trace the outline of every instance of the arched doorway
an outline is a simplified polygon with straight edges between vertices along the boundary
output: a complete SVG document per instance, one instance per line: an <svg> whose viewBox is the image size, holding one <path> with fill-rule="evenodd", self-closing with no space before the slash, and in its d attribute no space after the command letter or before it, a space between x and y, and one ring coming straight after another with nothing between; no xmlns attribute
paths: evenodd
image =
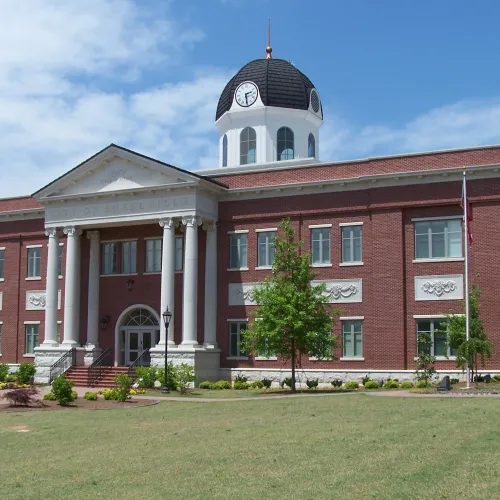
<svg viewBox="0 0 500 500"><path fill-rule="evenodd" d="M156 311L147 305L140 304L131 306L124 310L117 321L115 329L115 365L122 366L130 366L145 350L155 346L159 342L160 334L160 330L159 317ZM150 356L146 353L137 364L149 366L150 362Z"/></svg>

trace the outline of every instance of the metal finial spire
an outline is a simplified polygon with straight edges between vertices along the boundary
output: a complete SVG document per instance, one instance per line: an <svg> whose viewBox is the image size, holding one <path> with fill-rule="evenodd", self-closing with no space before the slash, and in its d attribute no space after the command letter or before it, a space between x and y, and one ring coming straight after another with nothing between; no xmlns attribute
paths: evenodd
<svg viewBox="0 0 500 500"><path fill-rule="evenodd" d="M266 49L266 59L272 59L272 55L271 38L271 34L270 19L268 19L268 41Z"/></svg>

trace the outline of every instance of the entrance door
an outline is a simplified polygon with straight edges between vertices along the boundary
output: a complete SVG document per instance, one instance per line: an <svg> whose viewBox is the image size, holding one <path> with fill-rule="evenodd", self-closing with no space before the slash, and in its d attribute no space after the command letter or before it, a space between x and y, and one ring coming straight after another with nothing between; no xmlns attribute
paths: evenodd
<svg viewBox="0 0 500 500"><path fill-rule="evenodd" d="M148 330L127 329L125 332L125 364L129 366L139 357L144 350L152 347L154 335L154 331ZM137 363L139 365L150 366L150 357L149 353L143 356Z"/></svg>

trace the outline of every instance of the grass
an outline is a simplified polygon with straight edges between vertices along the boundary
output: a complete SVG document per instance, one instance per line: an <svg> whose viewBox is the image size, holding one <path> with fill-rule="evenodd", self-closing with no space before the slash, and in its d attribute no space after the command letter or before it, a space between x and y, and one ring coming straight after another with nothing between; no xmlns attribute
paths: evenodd
<svg viewBox="0 0 500 500"><path fill-rule="evenodd" d="M247 398L270 397L284 395L290 395L291 391L288 389L279 389L274 387L271 389L255 389L241 390L227 389L223 390L199 389L200 388L190 389L185 395L175 391L164 394L159 390L147 390L146 396L157 397L182 397L187 399L191 398L218 399L243 398ZM331 394L341 392L348 392L350 391L328 390L297 390L297 394L313 394L324 393L326 392Z"/></svg>
<svg viewBox="0 0 500 500"><path fill-rule="evenodd" d="M487 499L498 498L500 479L498 473L500 428L497 424L498 399L430 399L369 397L360 394L342 396L197 404L165 401L153 407L111 411L70 410L0 414L0 499L134 499L138 498L227 499L379 499L388 500Z"/></svg>

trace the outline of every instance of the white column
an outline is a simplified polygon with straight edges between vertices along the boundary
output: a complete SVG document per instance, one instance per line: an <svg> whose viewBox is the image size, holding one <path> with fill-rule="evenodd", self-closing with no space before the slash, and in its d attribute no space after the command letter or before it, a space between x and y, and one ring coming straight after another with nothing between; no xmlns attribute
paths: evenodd
<svg viewBox="0 0 500 500"><path fill-rule="evenodd" d="M100 269L100 240L98 231L87 231L87 237L90 241L89 276L88 292L87 337L86 348L98 348L99 318L99 291Z"/></svg>
<svg viewBox="0 0 500 500"><path fill-rule="evenodd" d="M198 226L202 224L199 216L187 216L182 218L182 223L186 226L185 235L185 254L183 276L184 274L183 301L182 345L198 345L197 336L197 288L198 254Z"/></svg>
<svg viewBox="0 0 500 500"><path fill-rule="evenodd" d="M46 230L46 234L49 238L48 249L47 272L46 277L46 294L45 317L45 332L43 345L48 346L57 346L57 321L58 299L58 255L59 237L56 228L51 228Z"/></svg>
<svg viewBox="0 0 500 500"><path fill-rule="evenodd" d="M79 345L80 343L80 311L81 289L81 241L80 236L82 232L81 230L77 233L76 242L76 267L75 271L76 281L75 322L75 339Z"/></svg>
<svg viewBox="0 0 500 500"><path fill-rule="evenodd" d="M67 235L66 250L65 284L64 319L64 336L63 345L72 347L78 344L77 311L77 298L79 283L77 272L78 259L79 236L82 231L74 227L67 227L62 231Z"/></svg>
<svg viewBox="0 0 500 500"><path fill-rule="evenodd" d="M205 272L205 280L204 335L204 347L213 348L217 347L216 331L217 303L217 231L216 222L211 222L204 225L206 232L206 249Z"/></svg>
<svg viewBox="0 0 500 500"><path fill-rule="evenodd" d="M159 221L160 226L163 227L162 254L161 269L161 297L160 316L168 308L172 314L172 318L169 326L168 337L168 345L175 345L174 338L174 326L175 312L174 303L175 281L175 223L173 218L167 218ZM159 345L165 345L166 337L166 331L163 319L161 316L160 327L160 340Z"/></svg>

